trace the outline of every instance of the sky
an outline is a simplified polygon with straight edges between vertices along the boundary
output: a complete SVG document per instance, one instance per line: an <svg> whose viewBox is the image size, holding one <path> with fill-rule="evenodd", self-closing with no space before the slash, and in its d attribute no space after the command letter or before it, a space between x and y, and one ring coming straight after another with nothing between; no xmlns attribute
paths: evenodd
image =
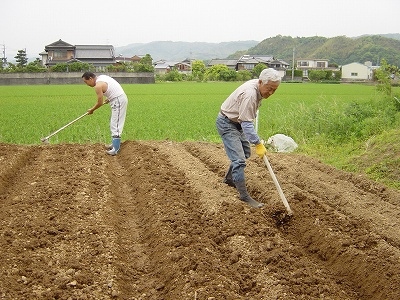
<svg viewBox="0 0 400 300"><path fill-rule="evenodd" d="M338 36L354 37L366 34L400 33L400 0L304 0L252 1L218 0L154 0L150 1L120 0L69 0L65 1L55 0L1 0L0 31L0 53L2 58L4 48L9 61L13 59L19 50L25 49L28 57L39 57L45 46L61 39L69 44L76 45L110 44L117 48L135 43L145 43L156 41L207 42L214 43L251 40L260 41L278 35L296 37L322 36L327 38Z"/></svg>

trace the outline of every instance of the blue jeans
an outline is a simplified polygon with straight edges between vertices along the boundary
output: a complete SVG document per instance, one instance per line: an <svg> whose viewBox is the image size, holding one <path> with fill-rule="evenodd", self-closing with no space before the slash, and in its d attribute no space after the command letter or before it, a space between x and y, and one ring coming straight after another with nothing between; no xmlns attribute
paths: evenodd
<svg viewBox="0 0 400 300"><path fill-rule="evenodd" d="M231 121L226 117L219 114L216 120L217 130L222 139L226 153L231 162L232 174L232 178L234 182L245 181L245 175L244 170L246 166L246 159L250 157L251 153L250 143L247 140L239 124Z"/></svg>

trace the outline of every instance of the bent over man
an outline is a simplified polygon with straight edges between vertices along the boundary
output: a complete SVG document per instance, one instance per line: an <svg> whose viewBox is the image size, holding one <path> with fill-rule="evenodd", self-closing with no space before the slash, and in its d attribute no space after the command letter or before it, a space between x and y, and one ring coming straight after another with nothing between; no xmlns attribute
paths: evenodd
<svg viewBox="0 0 400 300"><path fill-rule="evenodd" d="M109 103L111 110L110 127L112 139L112 144L107 147L107 153L110 155L116 155L120 149L120 141L124 126L126 115L128 100L124 91L120 84L113 78L107 75L100 75L98 76L91 72L85 72L82 76L84 82L90 87L94 87L97 97L97 103L91 108L87 110L88 114L91 114L105 103Z"/></svg>
<svg viewBox="0 0 400 300"><path fill-rule="evenodd" d="M250 158L251 152L250 143L255 145L256 154L261 158L265 155L266 149L259 137L256 131L253 123L257 116L257 111L261 105L261 101L271 96L279 86L281 78L278 72L271 68L263 70L258 79L249 80L237 88L222 104L216 121L216 125L218 132L222 139L226 153L231 162L224 179L225 183L236 188L239 193L239 199L245 202L252 207L257 208L261 208L264 204L253 199L249 194L246 187L245 175L246 159Z"/></svg>

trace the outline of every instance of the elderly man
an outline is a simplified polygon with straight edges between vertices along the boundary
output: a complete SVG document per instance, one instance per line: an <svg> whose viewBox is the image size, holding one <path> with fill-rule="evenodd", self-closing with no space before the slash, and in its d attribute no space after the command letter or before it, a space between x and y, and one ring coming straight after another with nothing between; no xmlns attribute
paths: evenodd
<svg viewBox="0 0 400 300"><path fill-rule="evenodd" d="M264 204L257 201L250 196L246 187L245 175L246 159L250 158L251 152L250 143L255 145L256 154L261 158L265 155L266 149L259 137L256 131L253 123L256 118L262 100L271 96L279 86L281 78L278 72L273 69L269 68L263 70L258 79L249 80L237 88L222 104L216 121L216 125L218 132L222 139L226 153L231 162L224 179L225 183L236 188L239 193L239 199L245 202L252 207L257 208L261 208Z"/></svg>

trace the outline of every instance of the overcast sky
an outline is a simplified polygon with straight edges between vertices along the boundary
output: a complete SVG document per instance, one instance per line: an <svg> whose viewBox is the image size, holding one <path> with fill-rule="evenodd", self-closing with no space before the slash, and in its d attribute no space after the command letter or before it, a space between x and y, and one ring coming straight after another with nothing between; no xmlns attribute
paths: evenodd
<svg viewBox="0 0 400 300"><path fill-rule="evenodd" d="M154 0L146 1L124 0L51 0L1 0L0 31L0 40L1 48L5 45L7 57L11 60L20 49L26 49L28 57L39 57L45 46L60 39L73 45L86 44L112 44L115 48L135 43L145 43L156 41L210 42L215 43L233 41L255 40L260 41L278 35L297 37L321 36L326 37L344 36L352 37L367 34L400 33L400 0L290 0L264 1L258 0L246 1L224 0Z"/></svg>

